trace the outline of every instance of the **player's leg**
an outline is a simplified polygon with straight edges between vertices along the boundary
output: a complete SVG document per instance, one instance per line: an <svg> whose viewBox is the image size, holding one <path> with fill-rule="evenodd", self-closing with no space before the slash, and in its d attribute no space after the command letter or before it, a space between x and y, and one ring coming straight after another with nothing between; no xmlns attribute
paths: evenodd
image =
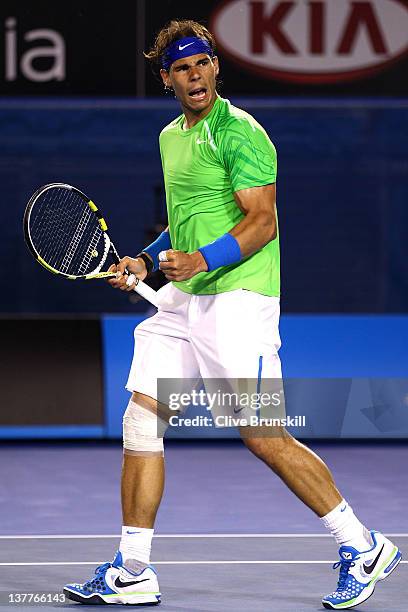
<svg viewBox="0 0 408 612"><path fill-rule="evenodd" d="M268 427L260 432L255 428L245 428L242 433L246 446L270 467L300 499L314 511L333 535L340 546L341 566L339 586L340 597L337 592L324 599L324 605L335 609L355 605L355 595L358 591L358 603L367 599L373 591L375 582L387 576L394 569L400 558L399 550L381 534L370 533L358 519L338 490L329 469L319 457L304 445L298 442L284 430ZM194 345L203 378L255 378L280 379L282 375L278 353L280 342L278 329L279 315L279 300L247 292L231 292L228 294L204 297L200 325L194 332ZM373 561L363 581L364 564L370 557ZM356 575L360 576L358 585ZM262 363L263 372L259 371Z"/></svg>
<svg viewBox="0 0 408 612"><path fill-rule="evenodd" d="M251 428L246 428L243 432L243 441L250 450L276 473L295 494L304 503L321 518L342 502L342 497L336 486L332 475L326 464L312 451L294 438L283 428L263 428L264 436L257 436L251 437Z"/></svg>
<svg viewBox="0 0 408 612"><path fill-rule="evenodd" d="M156 408L156 400L139 393L133 393L123 418L123 432L122 501L123 525L119 549L112 563L106 563L98 567L93 578L84 584L69 584L63 589L68 598L81 603L149 605L160 603L161 596L156 571L150 564L150 556L155 516L162 496L164 479L164 467L163 430L160 426Z"/></svg>
<svg viewBox="0 0 408 612"><path fill-rule="evenodd" d="M328 466L315 453L295 439L283 428L262 428L262 435L251 436L251 428L247 428L243 438L247 447L276 473L301 501L311 508L334 537L339 547L340 561L333 567L341 569L336 590L323 599L323 606L329 609L346 609L356 606L368 599L373 593L376 583L390 575L401 559L401 554L397 547L380 533L368 530L360 521L338 490ZM270 357L266 362L265 375L274 378L280 376L280 365L273 346Z"/></svg>
<svg viewBox="0 0 408 612"><path fill-rule="evenodd" d="M141 393L133 392L123 419L123 455L121 491L123 523L120 550L126 567L131 567L135 561L149 564L155 518L161 501L164 485L164 453L163 438L167 425L166 421L158 416L157 399Z"/></svg>
<svg viewBox="0 0 408 612"><path fill-rule="evenodd" d="M373 593L376 583L390 575L401 559L401 553L391 541L378 532L367 530L354 513L351 507L338 491L330 471L323 461L309 449L283 430L270 437L243 437L244 441L248 448L274 471L297 496L314 511L334 537L339 547L340 561L332 567L340 569L339 579L335 591L323 598L323 606L328 609L344 609L351 608L367 600Z"/></svg>
<svg viewBox="0 0 408 612"><path fill-rule="evenodd" d="M124 447L121 489L123 526L137 525L145 529L153 529L158 508L162 497L164 486L164 453L160 446L160 437L156 443L153 437L153 443L158 445L157 449L152 448L144 451L125 447L132 446L131 440L124 439ZM153 398L137 392L133 393L123 420L128 423L124 428L124 438L126 434L125 429L129 430L129 437L132 426L136 418L136 412L145 410L151 422L151 427L156 428L157 408L157 401Z"/></svg>
<svg viewBox="0 0 408 612"><path fill-rule="evenodd" d="M135 331L135 351L127 386L132 393L123 421L123 434L124 456L122 475L122 504L124 521L120 546L113 562L104 564L97 569L95 577L84 584L67 585L63 591L69 598L82 603L110 603L140 605L160 603L160 594L156 571L150 564L150 554L155 516L162 496L164 479L164 456L163 437L166 426L166 414L162 413L160 404L157 412L157 378L181 379L198 377L199 372L192 350L188 341L185 314L188 308L189 296L170 286L164 287L165 295L161 297L161 306L158 313L138 326Z"/></svg>

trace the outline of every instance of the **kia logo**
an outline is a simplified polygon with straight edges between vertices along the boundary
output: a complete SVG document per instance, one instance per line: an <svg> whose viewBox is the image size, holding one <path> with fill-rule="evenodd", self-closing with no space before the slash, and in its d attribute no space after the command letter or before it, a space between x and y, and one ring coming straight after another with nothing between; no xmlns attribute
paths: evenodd
<svg viewBox="0 0 408 612"><path fill-rule="evenodd" d="M245 68L264 77L300 83L329 83L352 80L371 75L386 68L408 52L408 0L226 0L214 10L211 19L211 27L220 50L226 57Z"/></svg>

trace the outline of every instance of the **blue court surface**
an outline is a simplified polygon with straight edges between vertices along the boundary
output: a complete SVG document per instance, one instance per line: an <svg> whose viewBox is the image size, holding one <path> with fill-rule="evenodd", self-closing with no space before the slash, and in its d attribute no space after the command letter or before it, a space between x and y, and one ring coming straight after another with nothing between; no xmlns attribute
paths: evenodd
<svg viewBox="0 0 408 612"><path fill-rule="evenodd" d="M277 478L239 442L173 443L167 444L167 478L165 494L158 516L152 556L158 571L163 600L160 609L176 612L251 611L301 612L321 610L320 597L334 589L338 574L330 569L337 556L336 544L325 532L317 518L293 496ZM1 535L0 540L0 609L89 608L72 602L29 605L7 603L11 592L58 593L65 582L81 582L90 577L96 565L111 559L119 543L120 525L119 481L122 451L118 444L81 443L72 444L4 445L0 452L1 491L0 500ZM404 511L408 501L405 468L408 456L406 443L342 444L315 443L311 445L333 470L339 487L365 525L390 535L404 553L408 544L408 519ZM407 563L404 559L391 578L378 584L374 596L356 610L371 612L405 612L408 576Z"/></svg>

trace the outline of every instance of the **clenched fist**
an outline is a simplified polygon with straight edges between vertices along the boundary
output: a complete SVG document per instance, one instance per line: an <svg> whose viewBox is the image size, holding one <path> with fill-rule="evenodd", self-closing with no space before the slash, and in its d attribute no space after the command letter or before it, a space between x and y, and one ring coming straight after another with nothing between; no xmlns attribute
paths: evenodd
<svg viewBox="0 0 408 612"><path fill-rule="evenodd" d="M207 265L203 256L199 251L190 254L180 251L171 249L160 253L160 262L159 266L168 280L175 281L183 281L191 278L201 272L207 271Z"/></svg>

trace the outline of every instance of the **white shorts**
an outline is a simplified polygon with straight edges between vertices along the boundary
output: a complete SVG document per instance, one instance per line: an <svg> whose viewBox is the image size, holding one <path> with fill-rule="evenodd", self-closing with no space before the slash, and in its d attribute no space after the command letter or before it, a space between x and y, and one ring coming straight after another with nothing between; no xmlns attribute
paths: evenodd
<svg viewBox="0 0 408 612"><path fill-rule="evenodd" d="M139 324L135 330L135 346L134 355L126 387L131 392L139 392L157 400L157 379L238 379L282 379L281 367L278 351L280 347L279 324L280 306L278 297L269 297L243 289L212 295L192 295L179 290L170 282L159 290L160 305L157 314Z"/></svg>

